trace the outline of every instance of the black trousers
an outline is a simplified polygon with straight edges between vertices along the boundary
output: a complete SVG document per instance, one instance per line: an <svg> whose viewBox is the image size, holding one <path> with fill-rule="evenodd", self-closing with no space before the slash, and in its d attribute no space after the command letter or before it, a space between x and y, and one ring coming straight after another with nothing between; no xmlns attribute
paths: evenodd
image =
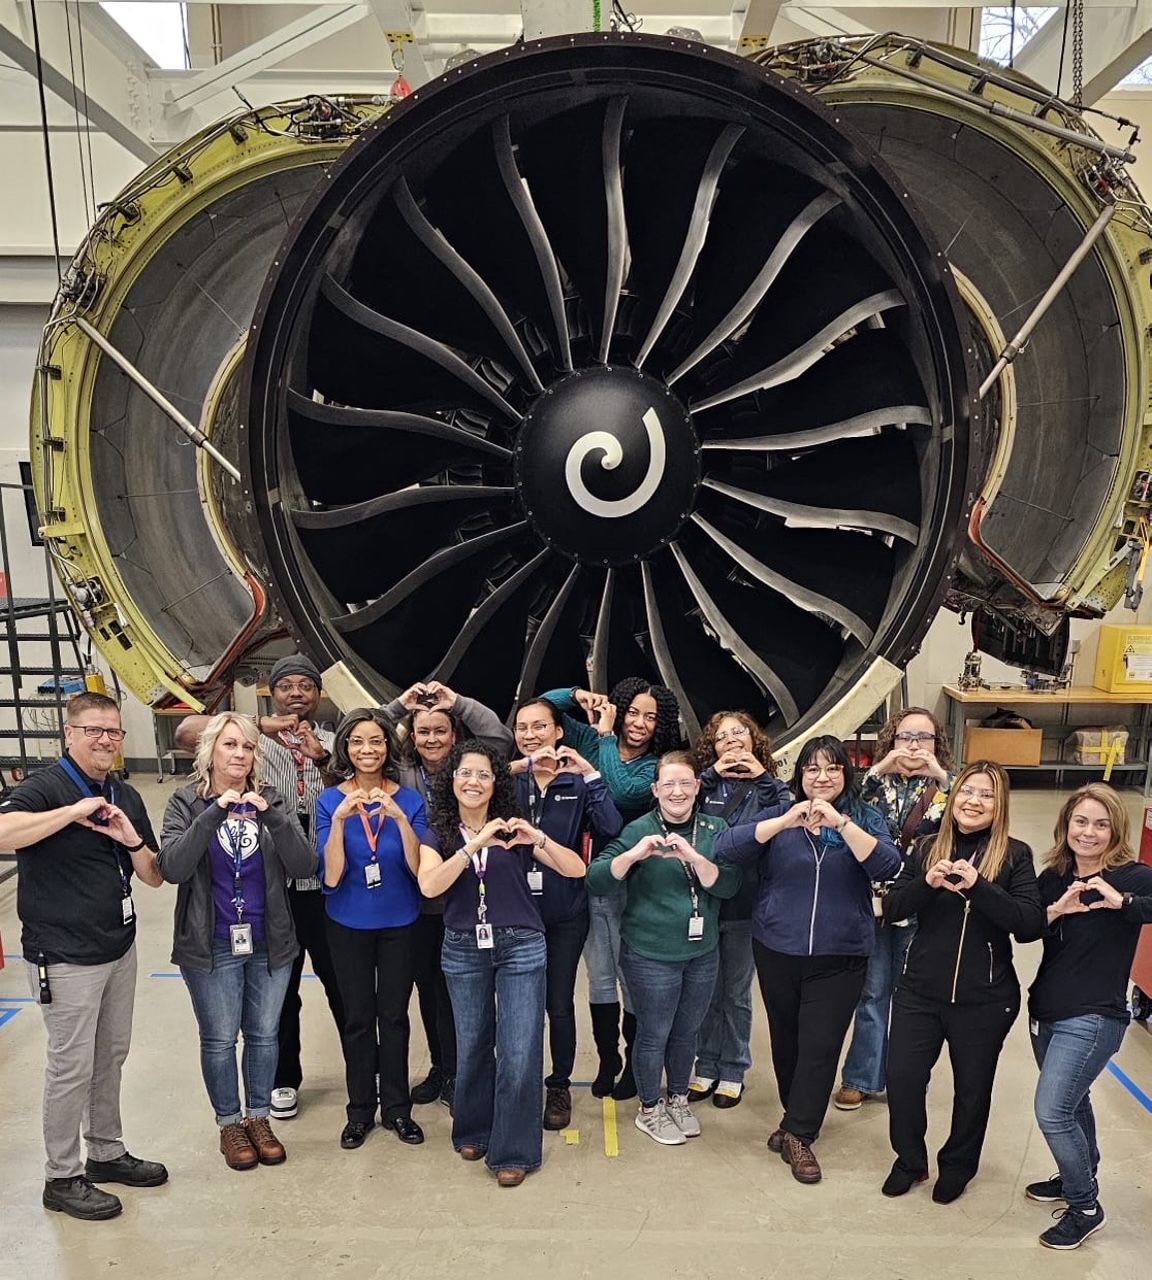
<svg viewBox="0 0 1152 1280"><path fill-rule="evenodd" d="M338 1034L343 1034L344 1009L331 959L327 934L327 916L322 892L318 889L302 891L290 884L288 894L300 950L293 964L279 1022L279 1058L273 1087L299 1089L302 1081L300 1030L301 999L300 985L306 952L311 959L312 966L323 987Z"/></svg>
<svg viewBox="0 0 1152 1280"><path fill-rule="evenodd" d="M431 1065L440 1068L446 1077L455 1078L457 1066L456 1035L450 997L441 962L444 934L443 914L422 913L414 926L414 954L415 976L421 1019L429 1049Z"/></svg>
<svg viewBox="0 0 1152 1280"><path fill-rule="evenodd" d="M773 1067L784 1111L781 1128L809 1144L818 1138L836 1080L841 1051L865 982L867 958L852 956L794 956L770 950L754 939L753 949L758 979L769 1022Z"/></svg>
<svg viewBox="0 0 1152 1280"><path fill-rule="evenodd" d="M545 1081L545 1086L567 1088L570 1084L575 1060L577 1041L574 993L579 964L589 927L589 915L586 907L581 913L570 919L546 925L545 936L547 953L546 992L551 1070Z"/></svg>
<svg viewBox="0 0 1152 1280"><path fill-rule="evenodd" d="M343 1042L348 1098L347 1119L364 1123L374 1120L378 1100L383 1121L411 1114L408 1074L409 1030L408 1008L413 984L413 944L415 924L396 928L352 929L328 919L329 942L346 1013ZM374 1081L379 1073L379 1095Z"/></svg>
<svg viewBox="0 0 1152 1280"><path fill-rule="evenodd" d="M890 1139L900 1165L910 1172L927 1171L927 1091L931 1072L945 1043L948 1047L955 1085L950 1134L937 1156L939 1175L965 1185L977 1172L989 1115L995 1073L1002 1045L1020 1010L1019 990L1006 999L975 1004L956 1004L924 998L898 988L893 998L887 1074Z"/></svg>

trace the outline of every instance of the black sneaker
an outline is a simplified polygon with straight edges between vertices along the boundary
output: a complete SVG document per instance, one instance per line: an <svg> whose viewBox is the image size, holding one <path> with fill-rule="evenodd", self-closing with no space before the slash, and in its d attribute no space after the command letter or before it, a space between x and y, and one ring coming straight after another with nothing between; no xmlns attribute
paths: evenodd
<svg viewBox="0 0 1152 1280"><path fill-rule="evenodd" d="M439 1097L440 1102L449 1109L450 1115L454 1115L453 1108L454 1104L455 1082L455 1076L444 1076Z"/></svg>
<svg viewBox="0 0 1152 1280"><path fill-rule="evenodd" d="M443 1070L434 1064L424 1080L413 1088L410 1095L412 1103L418 1105L424 1105L432 1103L440 1099L444 1080Z"/></svg>
<svg viewBox="0 0 1152 1280"><path fill-rule="evenodd" d="M114 1161L97 1161L89 1158L86 1163L85 1174L88 1180L93 1183L113 1182L136 1187L153 1187L161 1185L168 1180L168 1172L165 1166L158 1162L143 1160L126 1152Z"/></svg>
<svg viewBox="0 0 1152 1280"><path fill-rule="evenodd" d="M1106 1224L1106 1216L1098 1200L1092 1211L1088 1212L1071 1207L1052 1215L1060 1219L1055 1225L1040 1235L1039 1242L1047 1248L1066 1251L1075 1249Z"/></svg>
<svg viewBox="0 0 1152 1280"><path fill-rule="evenodd" d="M88 1220L105 1220L120 1215L123 1205L116 1196L96 1189L85 1175L71 1178L52 1179L45 1182L42 1200L45 1209L62 1212L77 1219Z"/></svg>
<svg viewBox="0 0 1152 1280"><path fill-rule="evenodd" d="M1025 1189L1025 1196L1034 1201L1042 1203L1050 1203L1065 1200L1061 1176L1057 1174L1048 1180L1028 1184Z"/></svg>

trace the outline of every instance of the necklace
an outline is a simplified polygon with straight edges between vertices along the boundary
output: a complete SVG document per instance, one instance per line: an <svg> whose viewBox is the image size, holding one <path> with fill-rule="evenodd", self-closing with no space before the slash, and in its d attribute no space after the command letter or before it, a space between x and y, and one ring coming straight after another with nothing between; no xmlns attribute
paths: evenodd
<svg viewBox="0 0 1152 1280"><path fill-rule="evenodd" d="M474 836L479 834L483 827L473 827L462 820L461 821L461 825L469 834Z"/></svg>

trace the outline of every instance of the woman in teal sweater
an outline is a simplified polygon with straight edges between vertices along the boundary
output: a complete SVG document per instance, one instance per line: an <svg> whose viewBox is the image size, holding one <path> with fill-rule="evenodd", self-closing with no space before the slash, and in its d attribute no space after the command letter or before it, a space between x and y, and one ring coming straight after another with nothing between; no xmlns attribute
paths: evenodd
<svg viewBox="0 0 1152 1280"><path fill-rule="evenodd" d="M661 756L651 790L658 803L650 813L632 822L594 861L587 873L589 893L602 895L627 881L628 893L621 924L621 966L634 1003L636 1022L633 1068L641 1101L635 1126L663 1145L679 1145L701 1131L688 1103L687 1092L699 1028L709 1005L718 972L719 901L734 895L741 885L740 869L715 864L714 843L726 825L722 819L699 814L696 805L700 785L691 753L676 751ZM661 1077L667 1071L668 1102L661 1094Z"/></svg>

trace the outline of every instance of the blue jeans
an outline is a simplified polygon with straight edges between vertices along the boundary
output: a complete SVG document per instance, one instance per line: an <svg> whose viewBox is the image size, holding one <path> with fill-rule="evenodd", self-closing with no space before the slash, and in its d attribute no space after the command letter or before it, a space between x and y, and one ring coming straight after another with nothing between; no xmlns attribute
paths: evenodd
<svg viewBox="0 0 1152 1280"><path fill-rule="evenodd" d="M621 939L620 934L621 920L627 901L627 888L623 884L619 889L608 895L589 895L589 929L583 952L588 979L588 996L590 1004L614 1004L619 1001L622 991L624 1008L632 1013L634 1008L620 963Z"/></svg>
<svg viewBox="0 0 1152 1280"><path fill-rule="evenodd" d="M277 1066L279 1020L291 972L291 964L269 972L266 945L256 942L251 956L232 956L228 941L214 939L212 972L181 968L199 1028L201 1068L208 1094L220 1126L242 1120L235 1049L238 1035L244 1033L241 1060L245 1095L244 1115L257 1119L270 1114L270 1098Z"/></svg>
<svg viewBox="0 0 1152 1280"><path fill-rule="evenodd" d="M752 949L752 920L721 920L719 924L719 967L711 1002L699 1031L695 1074L702 1079L742 1083L751 1062L750 1041L753 1020L751 986L755 973Z"/></svg>
<svg viewBox="0 0 1152 1280"><path fill-rule="evenodd" d="M632 1063L640 1099L644 1106L653 1106L661 1097L661 1078L666 1074L669 1095L686 1094L696 1050L698 1032L714 990L719 963L719 948L685 961L658 961L639 956L624 943L621 950L621 964L635 1002L636 1032Z"/></svg>
<svg viewBox="0 0 1152 1280"><path fill-rule="evenodd" d="M876 921L875 946L867 966L864 989L856 1010L852 1038L842 1071L842 1085L870 1095L882 1094L886 1088L886 1077L889 1023L892 994L903 968L907 951L916 931L915 924L902 927L886 925Z"/></svg>
<svg viewBox="0 0 1152 1280"><path fill-rule="evenodd" d="M1083 1015L1053 1022L1030 1023L1032 1048L1040 1070L1035 1099L1035 1114L1039 1126L1056 1161L1069 1207L1091 1210L1099 1197L1096 1173L1099 1162L1094 1116L1090 1101L1089 1088L1121 1046L1128 1024L1120 1019L1094 1015Z"/></svg>
<svg viewBox="0 0 1152 1280"><path fill-rule="evenodd" d="M457 1068L452 1135L453 1147L476 1146L486 1151L486 1163L494 1172L504 1168L538 1169L542 1161L543 1042L546 980L546 945L543 933L525 928L495 927L493 949L479 950L474 931L445 930L442 963L451 998L457 1038Z"/></svg>

